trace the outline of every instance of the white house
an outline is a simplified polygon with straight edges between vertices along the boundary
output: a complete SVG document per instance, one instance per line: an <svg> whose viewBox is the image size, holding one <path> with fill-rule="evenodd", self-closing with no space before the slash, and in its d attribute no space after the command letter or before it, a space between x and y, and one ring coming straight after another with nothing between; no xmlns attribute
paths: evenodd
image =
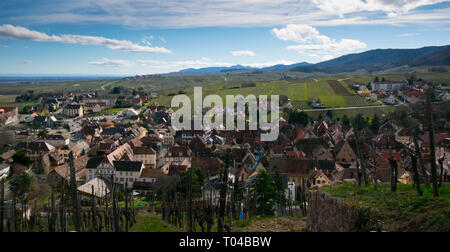
<svg viewBox="0 0 450 252"><path fill-rule="evenodd" d="M6 179L10 172L10 166L7 164L0 164L0 180Z"/></svg>
<svg viewBox="0 0 450 252"><path fill-rule="evenodd" d="M438 97L443 101L450 101L450 94L447 92L443 93Z"/></svg>
<svg viewBox="0 0 450 252"><path fill-rule="evenodd" d="M401 90L407 84L403 83L372 83L372 90L376 92L383 90L390 92L395 91Z"/></svg>
<svg viewBox="0 0 450 252"><path fill-rule="evenodd" d="M61 135L49 135L42 137L42 141L44 141L51 145L55 147L62 147L67 145L70 143L70 139L65 137Z"/></svg>
<svg viewBox="0 0 450 252"><path fill-rule="evenodd" d="M123 116L124 114L127 118L128 117L138 116L140 114L137 111L132 108L129 109L123 112Z"/></svg>
<svg viewBox="0 0 450 252"><path fill-rule="evenodd" d="M392 95L388 96L390 97L385 98L384 102L387 104L391 105L395 105L396 104L396 100L394 96Z"/></svg>

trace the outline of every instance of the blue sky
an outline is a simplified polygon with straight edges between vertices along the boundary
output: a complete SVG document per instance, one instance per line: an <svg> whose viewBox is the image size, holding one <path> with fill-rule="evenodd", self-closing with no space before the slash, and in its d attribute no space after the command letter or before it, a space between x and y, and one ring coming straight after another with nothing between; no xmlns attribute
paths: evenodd
<svg viewBox="0 0 450 252"><path fill-rule="evenodd" d="M258 67L279 64L291 64L305 61L315 63L347 54L382 48L415 48L450 44L450 1L432 0L228 0L213 1L209 0L186 1L178 0L81 0L77 1L45 0L30 1L26 0L0 1L0 74L41 74L126 75L164 73L176 71L187 68L197 68L215 66L229 66L238 64Z"/></svg>

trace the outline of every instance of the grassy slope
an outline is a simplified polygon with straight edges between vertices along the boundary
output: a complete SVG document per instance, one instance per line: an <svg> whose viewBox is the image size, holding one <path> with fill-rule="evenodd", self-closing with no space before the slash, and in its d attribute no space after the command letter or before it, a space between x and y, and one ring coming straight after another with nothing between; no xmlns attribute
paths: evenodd
<svg viewBox="0 0 450 252"><path fill-rule="evenodd" d="M234 231L237 232L306 232L306 217L301 216L297 217L283 217L261 218L257 218L242 220L234 222Z"/></svg>
<svg viewBox="0 0 450 252"><path fill-rule="evenodd" d="M164 222L161 218L157 216L154 216L150 213L145 212L147 211L139 211L138 213L137 220L137 224L132 227L130 231L133 232L178 232L182 231L173 226Z"/></svg>
<svg viewBox="0 0 450 252"><path fill-rule="evenodd" d="M382 222L383 230L390 231L437 231L450 232L450 184L443 185L440 189L440 198L432 198L432 189L422 186L424 193L424 197L419 197L416 191L409 185L398 185L398 191L395 193L390 192L390 185L380 185L376 192L373 185L367 188L363 188L355 189L355 185L350 183L339 185L335 185L321 188L321 190L338 197L344 198L350 202L374 209Z"/></svg>
<svg viewBox="0 0 450 252"><path fill-rule="evenodd" d="M257 218L235 221L233 221L233 232L306 232L306 217L257 217ZM137 224L131 228L131 232L187 232L183 230L166 223L162 220L160 216L153 216L152 214L145 211L138 211ZM217 232L217 226L213 225L211 232ZM200 226L196 223L196 228L197 232L201 232ZM224 221L228 224L228 219ZM185 221L185 228L187 225Z"/></svg>

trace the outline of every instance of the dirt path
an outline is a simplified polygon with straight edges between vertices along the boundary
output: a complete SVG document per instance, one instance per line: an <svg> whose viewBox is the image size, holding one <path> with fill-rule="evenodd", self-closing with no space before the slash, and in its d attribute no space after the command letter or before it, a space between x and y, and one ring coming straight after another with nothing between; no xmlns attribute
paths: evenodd
<svg viewBox="0 0 450 252"><path fill-rule="evenodd" d="M307 226L306 222L306 218L294 217L288 217L284 218L280 217L281 218L277 218L265 220L261 220L253 221L249 226L241 228L236 228L236 232L305 232Z"/></svg>

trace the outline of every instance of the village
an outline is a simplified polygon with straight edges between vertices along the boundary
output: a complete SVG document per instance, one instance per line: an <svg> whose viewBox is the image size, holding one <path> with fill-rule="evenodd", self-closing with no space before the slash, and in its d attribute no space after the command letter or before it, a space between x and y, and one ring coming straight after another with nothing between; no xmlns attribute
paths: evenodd
<svg viewBox="0 0 450 252"><path fill-rule="evenodd" d="M38 228L26 221L36 223L36 207L47 215L55 215L50 230L67 230L67 218L77 231L87 231L89 225L95 225L94 231L126 231L135 221L136 213L142 205L170 223L180 226L179 213L187 213L191 222L196 221L208 224L210 231L213 216L222 216L220 228L231 230L231 225L225 224L223 218L237 219L260 214L267 215L305 214L308 207L307 191L325 186L343 183L392 183L395 170L395 184L414 185L424 183L429 184L435 176L440 184L448 182L450 158L450 123L445 114L435 112L431 132L428 124L420 116L401 110L386 115L369 118L359 114L353 118L334 118L332 110L324 112L317 118L312 118L302 111L293 109L286 111L280 120L278 140L264 143L260 138L261 131L177 130L172 129L171 120L174 110L153 101L159 94L138 90L128 93L113 90L117 95L103 95L93 91L86 93L55 93L27 94L37 96L40 104L35 106L0 108L1 123L10 130L3 135L0 157L0 178L3 185L1 230L14 231ZM386 105L402 105L420 114L418 108L427 108L427 101L434 106L445 104L450 100L450 94L444 91L434 94L432 85L423 80L394 83L377 78L369 84L353 83L352 87L361 95L374 102L380 101ZM123 212L124 219L115 216L115 212L108 217L94 217L84 212L78 221L73 217L75 208L89 209L94 206L107 211L109 199L111 211ZM268 176L276 183L273 198L253 199L258 183ZM110 225L100 229L102 219L111 218ZM66 207L64 211L55 210L55 205ZM26 180L31 177L33 181L33 190ZM274 202L267 207L259 201Z"/></svg>

